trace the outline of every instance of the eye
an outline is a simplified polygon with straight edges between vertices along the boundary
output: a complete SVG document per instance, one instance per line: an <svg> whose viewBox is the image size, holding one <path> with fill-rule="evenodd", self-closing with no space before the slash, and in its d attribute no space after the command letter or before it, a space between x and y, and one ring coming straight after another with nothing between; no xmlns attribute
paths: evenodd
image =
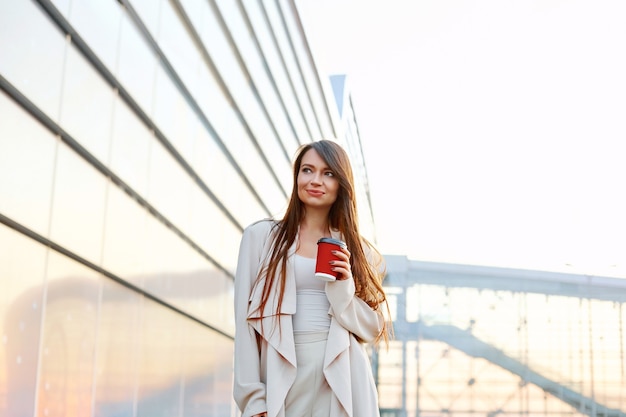
<svg viewBox="0 0 626 417"><path fill-rule="evenodd" d="M335 176L334 172L330 171L326 171L325 174L326 176L333 177Z"/></svg>
<svg viewBox="0 0 626 417"><path fill-rule="evenodd" d="M312 172L310 168L308 167L303 167L301 170L301 172L305 173L309 173Z"/></svg>

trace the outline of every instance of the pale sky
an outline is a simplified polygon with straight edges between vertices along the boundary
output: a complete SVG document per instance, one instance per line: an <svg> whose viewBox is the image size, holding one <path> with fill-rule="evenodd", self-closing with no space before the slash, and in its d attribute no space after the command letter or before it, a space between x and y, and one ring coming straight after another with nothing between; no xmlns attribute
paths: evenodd
<svg viewBox="0 0 626 417"><path fill-rule="evenodd" d="M626 0L296 0L321 74L345 73L349 78L370 179L379 248L384 254L398 254L422 260L626 277Z"/></svg>

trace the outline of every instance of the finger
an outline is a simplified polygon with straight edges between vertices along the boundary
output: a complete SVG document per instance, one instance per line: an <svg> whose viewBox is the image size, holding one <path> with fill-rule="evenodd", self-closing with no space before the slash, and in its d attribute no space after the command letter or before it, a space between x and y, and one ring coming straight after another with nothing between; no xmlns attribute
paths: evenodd
<svg viewBox="0 0 626 417"><path fill-rule="evenodd" d="M333 264L332 270L339 273L339 277L338 278L339 280L343 280L348 279L352 277L352 274L350 269L349 266L344 266L345 262L335 261L337 262Z"/></svg>
<svg viewBox="0 0 626 417"><path fill-rule="evenodd" d="M339 258L344 261L349 262L350 254L347 250L348 249L343 249L339 250L333 251L333 254L337 256Z"/></svg>

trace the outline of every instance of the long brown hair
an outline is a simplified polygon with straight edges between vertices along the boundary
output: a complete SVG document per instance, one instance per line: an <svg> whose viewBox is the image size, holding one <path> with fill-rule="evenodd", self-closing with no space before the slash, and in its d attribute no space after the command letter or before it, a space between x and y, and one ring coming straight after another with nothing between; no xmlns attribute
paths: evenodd
<svg viewBox="0 0 626 417"><path fill-rule="evenodd" d="M383 304L388 308L382 284L385 273L383 266L383 258L373 245L360 235L359 230L353 174L347 153L335 142L328 140L321 140L300 146L293 167L293 186L290 200L283 219L276 224L272 234L273 242L271 253L267 266L259 274L265 274L266 279L259 310L263 310L271 294L275 280L279 280L279 292L277 309L280 311L284 295L288 252L294 243L298 233L300 223L304 217L305 208L298 196L297 179L303 157L308 150L314 149L326 163L332 171L339 184L339 189L336 200L331 207L329 214L329 227L340 232L351 254L350 261L356 288L356 295L364 301L374 310L379 310ZM388 327L386 321L375 342L381 339L388 340ZM366 256L364 244L369 252Z"/></svg>

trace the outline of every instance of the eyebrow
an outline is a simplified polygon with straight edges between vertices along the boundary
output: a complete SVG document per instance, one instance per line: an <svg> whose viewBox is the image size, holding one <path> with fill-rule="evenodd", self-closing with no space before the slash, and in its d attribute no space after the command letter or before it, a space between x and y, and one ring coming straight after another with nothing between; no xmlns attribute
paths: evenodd
<svg viewBox="0 0 626 417"><path fill-rule="evenodd" d="M317 168L316 165L307 163L302 163L304 164L301 164L300 168L308 167L313 168ZM324 170L328 170L332 171L333 170L329 167L325 165L320 168L320 169Z"/></svg>

